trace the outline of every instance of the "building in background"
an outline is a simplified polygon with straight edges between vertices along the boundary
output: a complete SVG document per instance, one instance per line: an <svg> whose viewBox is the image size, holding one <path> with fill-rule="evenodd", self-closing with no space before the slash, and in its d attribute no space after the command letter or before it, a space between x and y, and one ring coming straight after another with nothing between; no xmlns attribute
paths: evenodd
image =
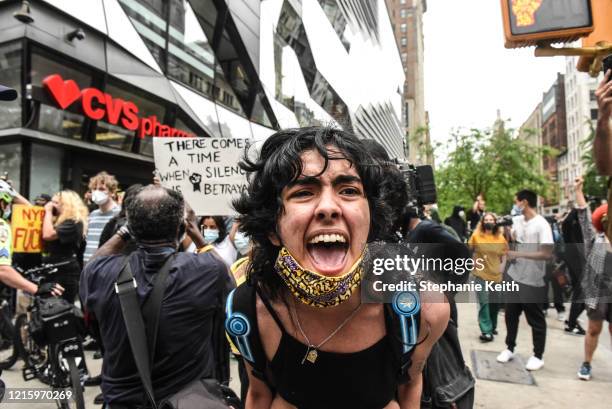
<svg viewBox="0 0 612 409"><path fill-rule="evenodd" d="M406 77L406 81L403 87L403 113L408 143L409 161L413 163L433 165L434 158L431 149L430 135L428 129L428 116L425 110L424 99L424 50L423 15L427 10L426 0L386 0L395 35Z"/></svg>
<svg viewBox="0 0 612 409"><path fill-rule="evenodd" d="M519 129L519 138L532 146L540 148L542 145L542 103L538 103L536 107L525 122L521 126ZM539 172L543 172L543 161L540 160Z"/></svg>
<svg viewBox="0 0 612 409"><path fill-rule="evenodd" d="M576 68L578 57L566 57L565 88L566 92L567 128L567 153L559 158L559 182L562 195L561 202L564 204L573 199L571 188L576 177L584 175L585 171L582 157L590 153L591 147L587 142L596 125L598 110L595 91L604 74L602 74L597 78L592 78L586 73L578 72Z"/></svg>
<svg viewBox="0 0 612 409"><path fill-rule="evenodd" d="M566 114L565 99L565 83L563 74L557 73L557 78L548 91L544 93L541 104L542 108L542 128L541 139L542 145L555 149L556 155L543 155L542 162L542 168L544 173L552 183L552 190L548 194L543 203L545 214L557 213L559 209L558 205L560 200L560 195L558 187L559 173L558 175L557 155L565 151L567 147Z"/></svg>
<svg viewBox="0 0 612 409"><path fill-rule="evenodd" d="M103 169L117 175L122 185L150 181L153 165L151 136L192 135L207 137L244 137L264 139L277 129L317 124L340 126L380 142L393 158L406 159L401 93L405 76L384 0L88 0L50 0L31 2L28 19L17 20L13 14L22 8L19 0L0 1L0 77L3 83L20 91L18 101L0 104L0 171L8 172L16 187L28 197L69 188L82 192L89 177Z"/></svg>

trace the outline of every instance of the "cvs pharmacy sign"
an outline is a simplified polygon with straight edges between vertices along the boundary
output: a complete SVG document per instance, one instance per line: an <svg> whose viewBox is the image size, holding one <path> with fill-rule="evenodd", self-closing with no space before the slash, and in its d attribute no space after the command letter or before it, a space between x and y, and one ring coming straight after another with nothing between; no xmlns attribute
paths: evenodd
<svg viewBox="0 0 612 409"><path fill-rule="evenodd" d="M48 75L42 82L44 86L61 109L65 109L79 101L84 115L93 120L103 120L109 123L137 132L138 137L143 138L147 136L191 137L196 135L159 123L155 115L144 117L139 116L139 109L135 103L117 98L92 87L81 90L74 80L65 80L58 74Z"/></svg>

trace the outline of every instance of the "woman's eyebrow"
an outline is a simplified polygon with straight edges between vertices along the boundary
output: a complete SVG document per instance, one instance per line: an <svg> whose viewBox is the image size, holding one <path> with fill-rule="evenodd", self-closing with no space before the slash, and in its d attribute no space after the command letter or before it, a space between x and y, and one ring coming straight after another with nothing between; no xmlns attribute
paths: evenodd
<svg viewBox="0 0 612 409"><path fill-rule="evenodd" d="M319 186L321 185L321 181L317 177L311 176L305 176L303 177L297 178L297 179L291 182L286 186L289 188L298 185L312 185Z"/></svg>
<svg viewBox="0 0 612 409"><path fill-rule="evenodd" d="M348 183L362 183L361 179L357 176L353 175L339 175L332 181L332 185L335 186Z"/></svg>
<svg viewBox="0 0 612 409"><path fill-rule="evenodd" d="M298 185L321 186L322 184L319 178L314 176L305 176L297 179L287 185L288 188ZM339 175L333 179L332 184L334 186L349 183L362 183L361 179L357 176L353 175Z"/></svg>

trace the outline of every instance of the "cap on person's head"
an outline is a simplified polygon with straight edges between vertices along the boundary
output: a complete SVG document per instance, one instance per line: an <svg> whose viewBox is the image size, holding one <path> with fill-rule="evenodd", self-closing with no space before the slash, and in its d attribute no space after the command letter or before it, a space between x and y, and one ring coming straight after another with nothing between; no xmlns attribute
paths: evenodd
<svg viewBox="0 0 612 409"><path fill-rule="evenodd" d="M595 210L592 215L592 223L597 232L604 232L604 226L603 224L604 220L604 216L607 216L608 208L608 204L605 204L600 206L596 209Z"/></svg>
<svg viewBox="0 0 612 409"><path fill-rule="evenodd" d="M50 195L46 194L39 194L35 199L35 201L43 201L48 202L52 199Z"/></svg>
<svg viewBox="0 0 612 409"><path fill-rule="evenodd" d="M5 86L4 85L0 85L0 100L3 101L12 101L16 99L17 99L18 95L16 90Z"/></svg>

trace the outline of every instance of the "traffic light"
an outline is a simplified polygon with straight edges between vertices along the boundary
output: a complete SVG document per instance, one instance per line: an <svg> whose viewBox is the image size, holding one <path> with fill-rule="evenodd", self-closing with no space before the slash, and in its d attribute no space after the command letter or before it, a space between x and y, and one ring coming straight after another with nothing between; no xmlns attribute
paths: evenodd
<svg viewBox="0 0 612 409"><path fill-rule="evenodd" d="M513 48L534 45L573 41L592 32L594 27L590 0L501 0L505 39L505 48Z"/></svg>

